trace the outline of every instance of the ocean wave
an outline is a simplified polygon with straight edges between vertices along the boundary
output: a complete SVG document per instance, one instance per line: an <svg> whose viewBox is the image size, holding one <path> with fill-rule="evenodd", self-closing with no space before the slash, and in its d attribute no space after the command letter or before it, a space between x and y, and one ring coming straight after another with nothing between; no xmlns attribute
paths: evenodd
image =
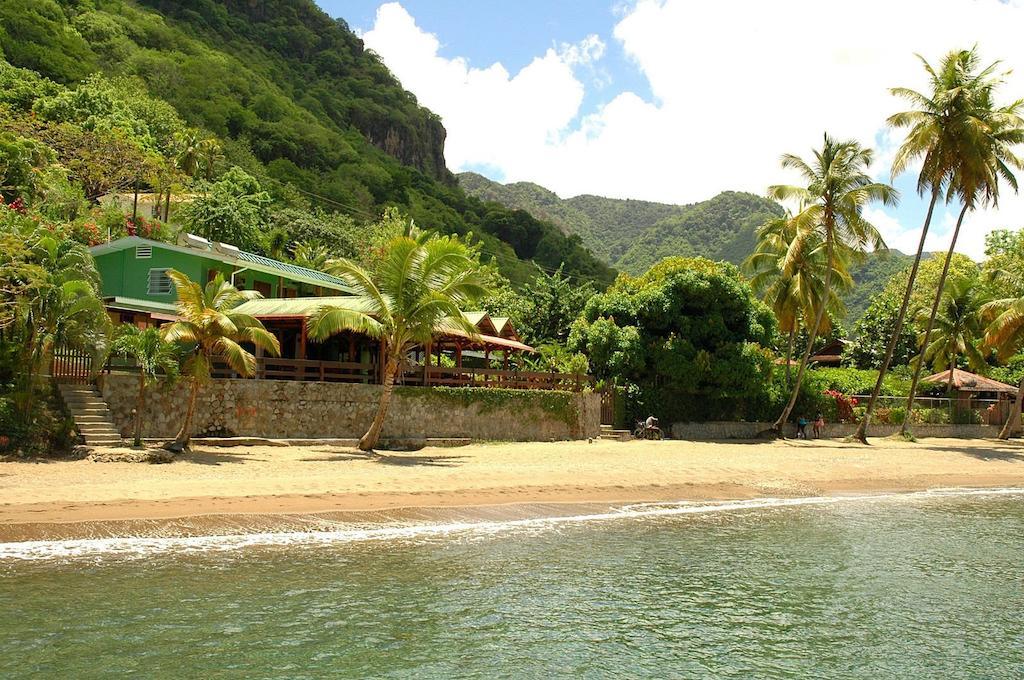
<svg viewBox="0 0 1024 680"><path fill-rule="evenodd" d="M244 550L248 548L298 545L312 546L375 541L409 541L450 537L484 538L513 532L550 530L562 526L698 514L732 512L806 506L820 506L856 502L915 502L951 497L1024 495L1024 488L969 489L965 488L944 488L912 493L788 498L760 498L748 500L700 502L690 501L636 503L612 507L603 512L505 520L435 522L367 527L340 525L337 529L301 531L264 531L240 534L166 537L132 536L0 543L0 561L30 561L104 557L137 558L166 552L197 553Z"/></svg>

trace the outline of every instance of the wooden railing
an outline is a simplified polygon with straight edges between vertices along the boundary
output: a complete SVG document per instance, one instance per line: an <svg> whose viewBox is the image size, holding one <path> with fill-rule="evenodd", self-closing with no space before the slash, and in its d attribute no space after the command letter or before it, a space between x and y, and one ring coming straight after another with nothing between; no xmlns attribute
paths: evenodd
<svg viewBox="0 0 1024 680"><path fill-rule="evenodd" d="M401 384L415 386L441 386L495 388L538 390L554 390L579 391L592 384L592 379L584 374L565 374L550 372L515 371L496 369L474 368L427 367L417 366L404 371L400 379Z"/></svg>
<svg viewBox="0 0 1024 680"><path fill-rule="evenodd" d="M266 357L258 357L256 371L253 377L257 379L375 384L379 381L377 365L351 362L340 362L309 360L281 359ZM240 378L225 362L214 361L212 374L214 378Z"/></svg>
<svg viewBox="0 0 1024 680"><path fill-rule="evenodd" d="M409 386L440 386L545 390L581 391L594 383L589 376L548 372L535 372L477 368L457 368L413 366L403 370L397 383ZM380 376L377 364L258 357L254 379L379 384ZM223 361L213 361L213 378L236 379L242 378ZM107 363L105 371L136 371L133 361L113 356Z"/></svg>

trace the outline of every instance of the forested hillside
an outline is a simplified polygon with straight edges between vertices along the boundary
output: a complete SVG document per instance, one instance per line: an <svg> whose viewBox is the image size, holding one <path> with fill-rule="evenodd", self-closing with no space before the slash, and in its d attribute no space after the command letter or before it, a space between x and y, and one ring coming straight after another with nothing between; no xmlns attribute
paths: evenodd
<svg viewBox="0 0 1024 680"><path fill-rule="evenodd" d="M709 200L689 205L672 205L646 201L613 199L589 195L583 195L564 200L543 187L525 182L503 185L473 173L463 173L458 176L460 185L470 194L486 201L494 201L510 207L521 208L555 223L567 233L579 235L590 250L614 266L638 275L666 256L701 256L716 260L724 260L738 264L753 251L755 240L755 230L770 217L780 215L782 209L772 201L747 193L726 191Z"/></svg>
<svg viewBox="0 0 1024 680"><path fill-rule="evenodd" d="M566 274L607 284L615 273L582 246L581 241L522 211L511 210L466 196L443 165L444 130L438 118L415 100L342 21L332 20L308 0L6 0L0 4L0 46L4 60L43 76L37 91L15 102L9 96L3 115L25 131L37 97L70 87L73 93L93 74L103 74L105 81L90 81L94 91L109 92L115 99L141 87L145 94L168 102L199 139L211 137L222 150L221 169L236 167L252 175L269 195L271 216L287 210L286 219L269 220L267 227L315 220L324 212L342 214L360 224L374 222L387 206L396 206L422 228L480 236L485 254L494 257L504 274L520 283L536 272L526 259L552 270L564 262ZM49 109L49 121L74 123L90 130L89 102L61 94L68 106ZM184 189L203 189L186 182Z"/></svg>
<svg viewBox="0 0 1024 680"><path fill-rule="evenodd" d="M662 257L678 255L699 256L740 264L754 249L756 229L767 219L781 214L781 208L773 202L747 193L726 191L707 201L683 206L635 200L624 200L585 195L563 199L544 187L528 182L500 184L475 173L459 173L458 182L470 195L513 208L523 209L558 226L567 233L579 235L591 251L624 271L640 274ZM903 270L913 258L898 251L889 250L871 254L851 272L856 285L846 298L848 326L862 316L872 296L881 291L891 277Z"/></svg>

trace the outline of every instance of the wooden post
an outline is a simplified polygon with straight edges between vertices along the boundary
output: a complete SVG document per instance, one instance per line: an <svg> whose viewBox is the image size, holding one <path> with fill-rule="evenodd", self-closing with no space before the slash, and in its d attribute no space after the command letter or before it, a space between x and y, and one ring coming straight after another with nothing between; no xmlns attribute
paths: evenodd
<svg viewBox="0 0 1024 680"><path fill-rule="evenodd" d="M353 333L349 332L348 337L348 361L355 363L356 361L355 341L355 337Z"/></svg>
<svg viewBox="0 0 1024 680"><path fill-rule="evenodd" d="M424 349L424 365L423 386L430 386L430 375L429 371L431 363L431 343L428 343Z"/></svg>

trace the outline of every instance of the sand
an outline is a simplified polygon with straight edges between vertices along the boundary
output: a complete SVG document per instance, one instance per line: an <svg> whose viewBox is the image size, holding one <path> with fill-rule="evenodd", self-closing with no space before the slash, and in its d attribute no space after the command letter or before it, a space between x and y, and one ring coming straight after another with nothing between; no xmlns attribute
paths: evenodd
<svg viewBox="0 0 1024 680"><path fill-rule="evenodd" d="M354 450L322 446L201 448L170 464L97 463L89 460L0 462L0 541L93 534L98 523L109 533L130 532L133 521L172 527L174 518L212 517L206 528L221 530L241 517L415 508L682 500L713 500L915 491L943 487L1024 487L1024 444L983 440L927 439L913 444L876 439L870 447L834 441L726 442L580 442L479 444L453 449L433 449L368 457ZM201 531L202 523L191 522L189 532Z"/></svg>

